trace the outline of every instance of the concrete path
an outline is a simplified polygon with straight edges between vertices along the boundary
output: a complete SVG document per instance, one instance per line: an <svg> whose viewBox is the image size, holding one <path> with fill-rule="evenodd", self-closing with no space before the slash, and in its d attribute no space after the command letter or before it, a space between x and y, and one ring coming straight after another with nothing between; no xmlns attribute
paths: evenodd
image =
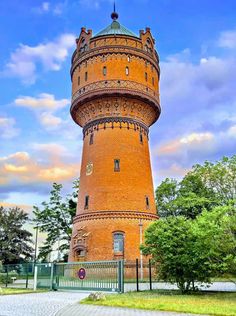
<svg viewBox="0 0 236 316"><path fill-rule="evenodd" d="M13 295L5 295L0 296L0 316L54 316L56 312L60 310L69 304L72 304L81 300L89 295L89 293L71 292L46 292L44 293L21 294Z"/></svg>
<svg viewBox="0 0 236 316"><path fill-rule="evenodd" d="M228 292L236 292L236 283L232 282L215 282L210 285L211 286L206 286L206 285L202 287L200 285L202 284L197 284L201 290L208 291ZM174 290L178 289L176 285L174 284L167 283L163 282L153 282L152 284L152 288L155 289ZM132 283L127 283L123 286L125 287L125 292L134 291L136 291L136 284ZM139 287L140 291L149 290L149 283L143 283L139 282Z"/></svg>
<svg viewBox="0 0 236 316"><path fill-rule="evenodd" d="M165 312L159 311L160 312L152 311L140 310L136 309L122 308L109 307L101 306L87 305L73 304L75 305L71 305L64 308L60 311L56 313L56 316L111 316L178 316L182 315L187 316L193 315L192 314L182 313L169 312ZM196 314L193 316L197 316Z"/></svg>

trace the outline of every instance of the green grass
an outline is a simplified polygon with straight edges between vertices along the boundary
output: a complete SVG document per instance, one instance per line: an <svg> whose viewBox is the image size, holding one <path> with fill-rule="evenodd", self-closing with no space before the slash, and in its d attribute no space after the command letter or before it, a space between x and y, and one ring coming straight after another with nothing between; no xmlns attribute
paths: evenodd
<svg viewBox="0 0 236 316"><path fill-rule="evenodd" d="M202 293L191 295L184 295L178 294L178 291L170 291L166 294L168 292L158 291L146 291L142 292L133 292L117 295L107 295L106 300L94 302L87 299L85 299L80 303L85 304L101 305L105 306L122 307L161 311L170 311L199 314L234 316L236 315L236 293Z"/></svg>
<svg viewBox="0 0 236 316"><path fill-rule="evenodd" d="M20 294L24 294L40 292L45 292L45 290L40 290L34 291L31 289L21 289L17 288L19 289L13 288L1 288L0 291L0 295L7 295Z"/></svg>

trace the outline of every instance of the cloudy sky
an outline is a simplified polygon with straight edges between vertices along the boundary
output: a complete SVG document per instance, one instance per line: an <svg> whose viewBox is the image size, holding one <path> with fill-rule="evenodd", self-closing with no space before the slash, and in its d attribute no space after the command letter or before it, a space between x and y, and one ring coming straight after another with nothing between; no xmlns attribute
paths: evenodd
<svg viewBox="0 0 236 316"><path fill-rule="evenodd" d="M70 58L75 46L75 38L79 35L82 25L96 32L105 27L111 22L112 0L80 0L50 1L12 0L0 2L0 139L0 200L3 205L18 204L29 210L33 204L39 204L47 198L53 182L64 183L65 192L70 192L73 180L79 177L82 142L82 131L71 119L69 113L71 92L70 71ZM190 0L116 0L121 23L136 33L147 26L151 27L155 39L161 62L161 94L162 114L160 120L151 128L150 143L155 187L164 177L181 177L196 163L201 163L206 160L215 161L225 155L232 156L236 151L236 1Z"/></svg>

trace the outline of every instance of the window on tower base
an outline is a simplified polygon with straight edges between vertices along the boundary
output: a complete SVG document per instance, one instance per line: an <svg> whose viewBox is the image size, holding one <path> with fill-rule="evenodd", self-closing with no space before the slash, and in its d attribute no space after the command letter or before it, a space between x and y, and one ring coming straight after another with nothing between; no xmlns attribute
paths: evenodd
<svg viewBox="0 0 236 316"><path fill-rule="evenodd" d="M115 172L119 172L120 170L120 160L119 159L115 159L114 162L114 170Z"/></svg>
<svg viewBox="0 0 236 316"><path fill-rule="evenodd" d="M120 232L116 232L114 233L113 234L113 250L115 254L122 254L123 256L124 250L124 233Z"/></svg>

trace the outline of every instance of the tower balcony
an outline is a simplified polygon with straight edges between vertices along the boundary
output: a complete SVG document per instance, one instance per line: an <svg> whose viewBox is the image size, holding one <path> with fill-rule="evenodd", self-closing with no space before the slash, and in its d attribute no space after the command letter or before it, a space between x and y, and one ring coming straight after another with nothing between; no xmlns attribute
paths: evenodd
<svg viewBox="0 0 236 316"><path fill-rule="evenodd" d="M79 125L84 126L78 120L76 114L79 108L86 103L95 99L107 97L118 97L118 96L134 98L140 100L154 109L155 115L152 124L157 120L159 116L161 111L160 104L159 93L152 89L140 83L132 81L126 80L118 80L106 80L94 82L87 85L78 90L74 93L72 97L71 108L71 114L73 118Z"/></svg>

